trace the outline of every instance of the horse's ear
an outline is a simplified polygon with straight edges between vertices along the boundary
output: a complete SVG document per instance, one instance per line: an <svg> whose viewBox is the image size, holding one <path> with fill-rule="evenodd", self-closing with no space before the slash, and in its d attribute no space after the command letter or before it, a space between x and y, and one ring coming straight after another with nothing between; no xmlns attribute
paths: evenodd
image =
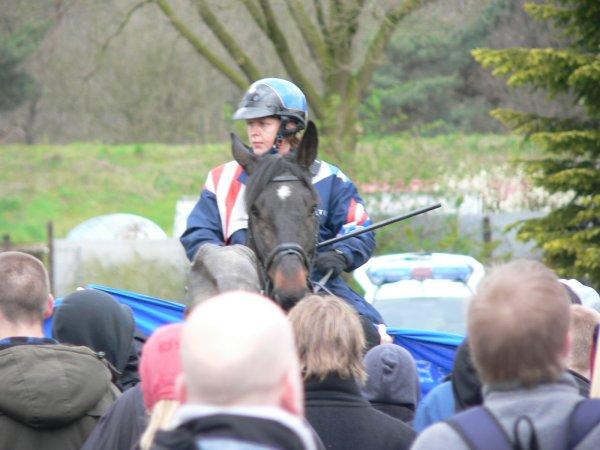
<svg viewBox="0 0 600 450"><path fill-rule="evenodd" d="M309 169L317 157L318 145L318 133L316 125L312 121L308 121L307 127L304 133L298 149L296 153L296 161L302 166Z"/></svg>
<svg viewBox="0 0 600 450"><path fill-rule="evenodd" d="M257 159L257 156L253 153L248 148L235 133L231 133L232 151L232 155L235 160L240 164L249 175L252 173Z"/></svg>

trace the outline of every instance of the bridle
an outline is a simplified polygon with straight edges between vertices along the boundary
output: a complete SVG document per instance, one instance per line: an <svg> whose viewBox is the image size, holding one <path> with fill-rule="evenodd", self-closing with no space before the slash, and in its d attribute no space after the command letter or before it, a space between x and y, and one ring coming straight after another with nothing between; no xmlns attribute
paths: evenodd
<svg viewBox="0 0 600 450"><path fill-rule="evenodd" d="M311 286L310 275L313 263L314 254L309 256L300 244L293 242L284 242L274 247L263 261L257 251L257 256L259 275L262 281L263 289L263 293L269 297L272 297L273 285L268 275L270 269L275 264L284 256L289 255L294 255L298 257L307 271L307 286ZM279 182L302 181L299 177L288 172L274 177L268 182ZM315 244L318 242L319 228L318 218L315 213ZM254 234L251 227L249 225L249 232L248 236L256 249ZM248 205L249 210L253 205Z"/></svg>

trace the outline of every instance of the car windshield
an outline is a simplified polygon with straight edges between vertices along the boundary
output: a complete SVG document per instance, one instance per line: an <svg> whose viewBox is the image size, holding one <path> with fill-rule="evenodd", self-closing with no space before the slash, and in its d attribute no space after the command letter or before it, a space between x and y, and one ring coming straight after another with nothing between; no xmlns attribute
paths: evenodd
<svg viewBox="0 0 600 450"><path fill-rule="evenodd" d="M408 328L453 333L461 335L466 335L466 314L469 301L469 297L409 297L403 298L376 300L372 304L380 313L389 327Z"/></svg>

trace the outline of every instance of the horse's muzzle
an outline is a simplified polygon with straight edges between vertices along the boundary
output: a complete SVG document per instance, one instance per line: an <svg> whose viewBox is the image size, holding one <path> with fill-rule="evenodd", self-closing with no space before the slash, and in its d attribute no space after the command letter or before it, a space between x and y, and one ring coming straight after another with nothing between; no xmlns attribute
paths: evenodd
<svg viewBox="0 0 600 450"><path fill-rule="evenodd" d="M272 297L287 311L310 292L308 282L308 271L301 259L296 255L290 254L282 256L275 268L274 266L269 274L272 284Z"/></svg>

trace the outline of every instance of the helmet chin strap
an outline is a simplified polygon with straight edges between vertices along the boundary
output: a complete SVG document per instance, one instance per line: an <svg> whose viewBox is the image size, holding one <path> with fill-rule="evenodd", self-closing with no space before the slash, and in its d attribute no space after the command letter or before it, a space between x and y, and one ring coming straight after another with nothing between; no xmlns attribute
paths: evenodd
<svg viewBox="0 0 600 450"><path fill-rule="evenodd" d="M275 142L272 148L278 153L280 149L281 144L284 139L295 135L301 129L296 126L293 128L287 128L287 124L290 123L296 124L286 116L281 116L280 119L281 121L279 129L276 137Z"/></svg>

